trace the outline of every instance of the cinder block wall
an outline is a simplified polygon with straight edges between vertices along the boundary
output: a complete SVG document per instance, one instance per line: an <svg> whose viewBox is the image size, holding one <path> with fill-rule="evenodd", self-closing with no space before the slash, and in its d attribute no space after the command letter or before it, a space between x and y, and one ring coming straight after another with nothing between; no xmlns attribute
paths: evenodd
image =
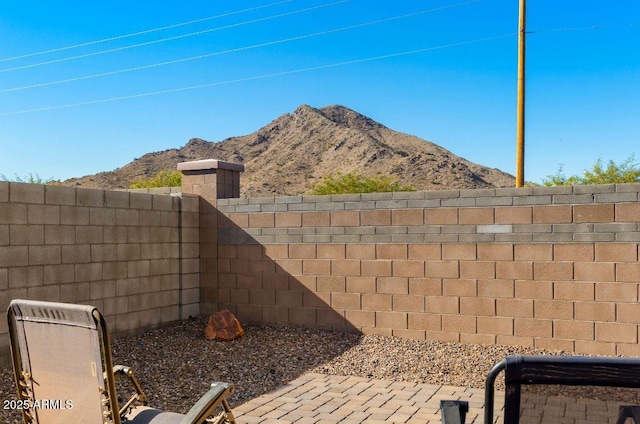
<svg viewBox="0 0 640 424"><path fill-rule="evenodd" d="M640 184L377 194L226 199L217 200L218 218L217 308L230 307L242 320L304 325L420 339L531 346L595 354L640 355L639 335L640 313L639 296Z"/></svg>
<svg viewBox="0 0 640 424"><path fill-rule="evenodd" d="M22 298L90 304L99 308L106 317L111 331L115 333L132 332L199 313L199 197L190 195L179 197L120 191L108 191L17 183L0 182L0 310L5 310L12 298ZM0 338L2 346L7 346L7 320L0 320Z"/></svg>

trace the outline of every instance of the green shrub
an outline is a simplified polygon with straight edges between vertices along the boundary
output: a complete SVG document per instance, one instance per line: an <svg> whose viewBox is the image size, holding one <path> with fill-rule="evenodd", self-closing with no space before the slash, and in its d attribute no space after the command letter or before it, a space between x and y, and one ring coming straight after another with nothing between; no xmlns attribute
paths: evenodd
<svg viewBox="0 0 640 424"><path fill-rule="evenodd" d="M30 173L26 177L21 177L16 174L14 178L7 178L4 174L0 173L0 181L18 182L22 183L39 184L49 184L56 183L60 182L52 178L44 179L40 177L36 172L36 174Z"/></svg>
<svg viewBox="0 0 640 424"><path fill-rule="evenodd" d="M172 187L180 187L182 183L182 174L179 170L170 171L166 170L162 170L154 176L140 179L130 186L131 189L149 188Z"/></svg>
<svg viewBox="0 0 640 424"><path fill-rule="evenodd" d="M602 159L598 159L589 169L584 171L582 176L575 175L566 178L561 165L556 173L543 178L542 183L545 186L585 185L602 184L607 184L630 183L640 182L640 167L633 154L631 156L619 164L610 159L604 166Z"/></svg>
<svg viewBox="0 0 640 424"><path fill-rule="evenodd" d="M400 185L398 180L388 176L384 176L366 177L355 171L354 172L344 173L340 172L326 176L318 183L309 189L309 193L313 195L343 194L356 193L393 192L400 191L416 191L411 185Z"/></svg>

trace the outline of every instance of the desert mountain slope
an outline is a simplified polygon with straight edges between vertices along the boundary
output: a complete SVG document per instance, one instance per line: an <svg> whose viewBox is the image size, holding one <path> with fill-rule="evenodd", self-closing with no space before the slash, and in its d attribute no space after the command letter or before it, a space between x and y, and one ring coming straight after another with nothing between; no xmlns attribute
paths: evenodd
<svg viewBox="0 0 640 424"><path fill-rule="evenodd" d="M246 171L241 178L242 196L271 195L289 195L305 193L309 187L329 174L356 170L365 175L390 175L399 178L402 184L411 183L417 190L505 187L512 187L515 179L511 175L470 162L431 142L392 130L344 106L329 106L318 109L303 104L293 112L281 116L252 134L231 138L215 143L193 138L182 148L150 153L116 170L65 181L64 185L100 188L126 188L138 178L153 175L164 169L173 170L179 162L211 158L245 164Z"/></svg>

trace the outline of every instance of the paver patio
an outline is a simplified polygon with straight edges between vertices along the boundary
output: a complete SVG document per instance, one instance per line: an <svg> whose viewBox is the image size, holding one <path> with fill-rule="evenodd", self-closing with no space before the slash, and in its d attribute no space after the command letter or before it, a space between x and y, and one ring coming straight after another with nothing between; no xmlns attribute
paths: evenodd
<svg viewBox="0 0 640 424"><path fill-rule="evenodd" d="M484 389L477 389L363 378L308 373L271 392L245 403L233 410L239 424L261 423L265 424L294 423L338 423L349 424L365 422L370 423L441 423L440 400L465 400L470 403L466 423L480 423L483 419ZM496 411L500 412L502 408L496 404ZM502 397L497 395L497 402L502 401Z"/></svg>

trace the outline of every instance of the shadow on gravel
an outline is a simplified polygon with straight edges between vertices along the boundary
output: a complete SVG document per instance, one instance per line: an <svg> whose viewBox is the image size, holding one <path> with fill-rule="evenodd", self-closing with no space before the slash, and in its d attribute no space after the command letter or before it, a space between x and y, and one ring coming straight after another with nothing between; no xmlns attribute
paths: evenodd
<svg viewBox="0 0 640 424"><path fill-rule="evenodd" d="M244 325L245 335L233 341L209 341L204 338L205 318L196 318L136 336L130 336L116 339L112 343L115 362L129 365L134 369L153 406L163 409L186 412L206 390L212 381L222 381L233 382L236 386L236 392L230 399L233 407L266 393L335 358L353 346L359 343L361 336L353 333L340 333L320 330L262 325Z"/></svg>
<svg viewBox="0 0 640 424"><path fill-rule="evenodd" d="M211 381L233 382L236 386L236 393L229 399L233 407L264 394L335 358L351 347L359 343L361 336L353 333L342 333L311 329L249 324L244 326L246 333L241 338L227 342L205 340L204 335L207 318L194 318L133 336L120 337L112 340L114 363L131 366L148 397L151 405L157 408L184 413L207 391ZM12 370L0 369L0 397L3 401L16 399ZM21 423L19 411L0 409L0 423Z"/></svg>

